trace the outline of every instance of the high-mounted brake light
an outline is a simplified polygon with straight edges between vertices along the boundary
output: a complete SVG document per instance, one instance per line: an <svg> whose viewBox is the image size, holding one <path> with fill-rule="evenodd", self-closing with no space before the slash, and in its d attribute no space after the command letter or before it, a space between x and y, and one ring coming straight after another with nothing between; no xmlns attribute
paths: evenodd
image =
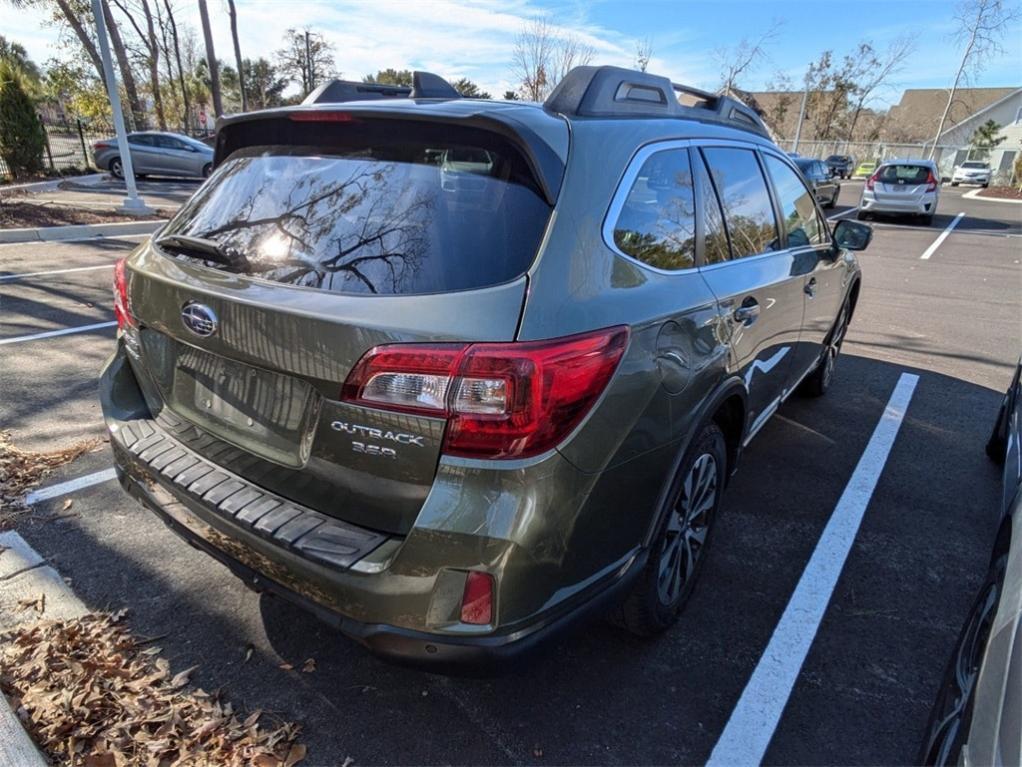
<svg viewBox="0 0 1022 767"><path fill-rule="evenodd" d="M448 420L443 449L446 454L482 458L516 458L537 455L556 446L581 421L609 382L627 345L628 327L620 326L580 335L532 342L453 344L408 344L372 348L355 366L342 388L342 400L365 406L444 418Z"/></svg>
<svg viewBox="0 0 1022 767"><path fill-rule="evenodd" d="M317 111L304 111L292 112L289 117L290 121L303 122L358 122L357 118L346 112L326 111Z"/></svg>
<svg viewBox="0 0 1022 767"><path fill-rule="evenodd" d="M118 330L123 330L128 326L135 326L136 322L130 310L127 282L126 267L126 259L122 259L116 262L114 269L114 311Z"/></svg>

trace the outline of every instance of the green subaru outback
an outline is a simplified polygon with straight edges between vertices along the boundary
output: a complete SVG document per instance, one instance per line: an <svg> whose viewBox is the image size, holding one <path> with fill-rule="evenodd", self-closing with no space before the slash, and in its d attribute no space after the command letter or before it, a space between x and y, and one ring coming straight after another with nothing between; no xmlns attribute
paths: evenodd
<svg viewBox="0 0 1022 767"><path fill-rule="evenodd" d="M298 602L383 657L444 667L511 658L586 614L600 610L642 636L661 632L675 623L707 556L724 489L745 445L792 392L825 393L861 286L854 251L869 244L870 228L847 220L830 229L805 181L753 112L737 101L673 84L662 77L610 67L579 67L541 104L464 100L438 77L418 72L411 92L334 81L299 106L227 117L218 124L214 173L166 226L116 267L115 310L120 328L116 351L102 374L101 397L120 482L186 540L218 559L252 586Z"/></svg>

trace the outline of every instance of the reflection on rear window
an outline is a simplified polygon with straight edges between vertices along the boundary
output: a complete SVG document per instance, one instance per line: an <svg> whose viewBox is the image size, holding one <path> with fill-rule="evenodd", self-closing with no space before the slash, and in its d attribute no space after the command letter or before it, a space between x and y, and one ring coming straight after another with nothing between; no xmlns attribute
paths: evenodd
<svg viewBox="0 0 1022 767"><path fill-rule="evenodd" d="M473 289L507 282L525 273L534 257L551 210L535 189L522 158L500 139L490 138L481 147L463 143L466 133L450 128L451 143L408 139L366 145L365 134L352 146L262 146L245 149L226 159L205 186L186 204L161 234L212 239L226 257L209 261L209 255L168 245L165 252L178 258L198 260L210 267L288 284L345 293L416 294Z"/></svg>
<svg viewBox="0 0 1022 767"><path fill-rule="evenodd" d="M989 167L985 162L968 161L963 163L962 166L963 168L976 169L985 169Z"/></svg>
<svg viewBox="0 0 1022 767"><path fill-rule="evenodd" d="M894 164L885 166L880 170L878 180L885 183L925 183L929 176L930 172L929 168L925 166L906 164Z"/></svg>

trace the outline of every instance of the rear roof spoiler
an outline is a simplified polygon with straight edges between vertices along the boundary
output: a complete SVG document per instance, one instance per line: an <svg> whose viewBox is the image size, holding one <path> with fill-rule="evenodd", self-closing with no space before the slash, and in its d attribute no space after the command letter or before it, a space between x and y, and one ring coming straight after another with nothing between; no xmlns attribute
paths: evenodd
<svg viewBox="0 0 1022 767"><path fill-rule="evenodd" d="M547 110L570 117L611 117L672 118L693 119L721 124L750 131L769 138L768 130L756 112L736 99L671 82L668 78L643 72L610 66L583 66L572 68L543 104ZM692 104L681 103L684 96Z"/></svg>
<svg viewBox="0 0 1022 767"><path fill-rule="evenodd" d="M304 105L397 98L461 99L461 94L445 80L437 75L428 72L414 71L412 87L387 84L358 82L334 79L324 83L311 92L303 101Z"/></svg>

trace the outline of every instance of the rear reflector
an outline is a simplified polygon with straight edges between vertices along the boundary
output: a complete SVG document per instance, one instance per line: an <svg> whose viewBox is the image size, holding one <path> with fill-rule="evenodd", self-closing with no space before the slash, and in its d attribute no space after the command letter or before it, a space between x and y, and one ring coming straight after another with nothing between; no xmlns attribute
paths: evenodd
<svg viewBox="0 0 1022 767"><path fill-rule="evenodd" d="M114 308L115 318L117 322L118 330L123 330L127 326L135 326L135 320L131 313L129 304L126 269L126 259L121 259L115 264L114 273Z"/></svg>
<svg viewBox="0 0 1022 767"><path fill-rule="evenodd" d="M467 576L464 589L461 610L461 621L468 624L479 625L491 624L493 615L493 576L488 573L477 571L470 571Z"/></svg>
<svg viewBox="0 0 1022 767"><path fill-rule="evenodd" d="M443 449L445 454L481 458L518 458L536 455L555 447L581 421L608 384L627 345L628 327L620 326L584 334L542 341L502 343L389 345L373 348L355 365L342 389L341 399L355 404L448 419Z"/></svg>

